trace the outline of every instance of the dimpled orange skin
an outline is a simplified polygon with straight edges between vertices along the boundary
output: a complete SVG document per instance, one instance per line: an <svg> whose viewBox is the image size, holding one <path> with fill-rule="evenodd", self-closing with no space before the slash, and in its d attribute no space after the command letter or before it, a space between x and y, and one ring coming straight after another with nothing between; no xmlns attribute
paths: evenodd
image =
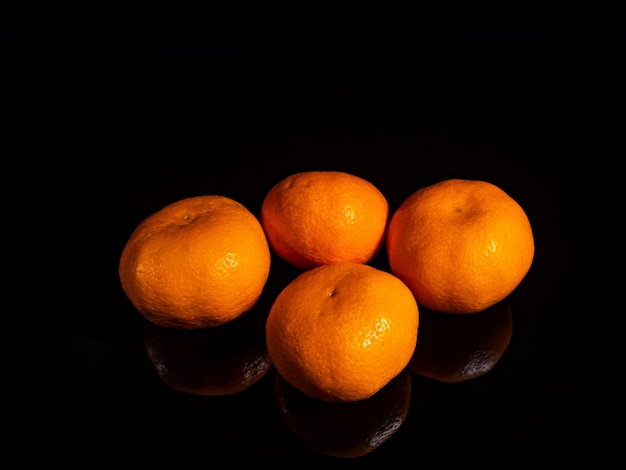
<svg viewBox="0 0 626 470"><path fill-rule="evenodd" d="M259 298L269 276L270 262L270 250L259 220L242 204L225 196L209 195L188 198L172 203L143 220L132 233L122 252L119 265L119 276L123 290L137 310L151 322L165 327L192 329L216 326L237 318L251 308Z"/></svg>
<svg viewBox="0 0 626 470"><path fill-rule="evenodd" d="M414 294L419 304L435 311L464 314L482 311L508 296L519 284L530 269L534 255L534 239L529 219L521 206L500 188L488 182L473 180L450 179L422 188L408 197L392 216L387 232L387 251L391 271L408 285Z"/></svg>
<svg viewBox="0 0 626 470"><path fill-rule="evenodd" d="M283 289L272 306L266 324L266 340L270 357L277 370L285 380L304 393L314 398L330 402L353 402L367 398L375 394L406 367L414 352L417 340L419 317L418 307L410 290L395 276L367 265L351 263L340 263L316 267L302 273Z"/></svg>
<svg viewBox="0 0 626 470"><path fill-rule="evenodd" d="M384 244L385 234L389 213L388 203L383 194L371 183L355 175L337 171L307 171L293 174L283 179L270 189L263 202L260 217L270 245L279 256L300 269L306 269L325 264L344 262L366 263L372 259Z"/></svg>

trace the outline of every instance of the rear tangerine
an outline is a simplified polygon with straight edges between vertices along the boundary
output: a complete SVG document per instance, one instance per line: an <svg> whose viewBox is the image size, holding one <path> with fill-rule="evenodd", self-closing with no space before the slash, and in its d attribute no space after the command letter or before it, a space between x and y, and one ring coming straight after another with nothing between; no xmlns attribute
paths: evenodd
<svg viewBox="0 0 626 470"><path fill-rule="evenodd" d="M336 171L309 171L293 174L283 179L270 189L263 202L260 217L270 245L279 256L300 269L309 269L319 265L343 262L366 263L374 257L383 245L389 210L386 198L372 183L352 174Z"/></svg>

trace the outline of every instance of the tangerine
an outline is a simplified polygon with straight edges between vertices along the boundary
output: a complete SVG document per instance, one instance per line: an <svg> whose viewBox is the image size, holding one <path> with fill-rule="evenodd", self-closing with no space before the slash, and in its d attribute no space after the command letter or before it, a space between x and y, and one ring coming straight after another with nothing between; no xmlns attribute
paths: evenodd
<svg viewBox="0 0 626 470"><path fill-rule="evenodd" d="M151 322L165 327L195 329L216 326L236 318L246 312L257 302L269 277L270 263L270 249L259 220L242 204L230 198L216 195L185 198L175 202L150 215L136 227L123 249L119 264L119 276L123 290L137 310Z"/></svg>
<svg viewBox="0 0 626 470"><path fill-rule="evenodd" d="M355 175L338 171L307 171L293 174L283 179L270 189L262 203L260 218L270 245L279 256L300 269L309 269L319 265L343 262L366 263L374 257L383 245L389 210L386 198L372 183Z"/></svg>
<svg viewBox="0 0 626 470"><path fill-rule="evenodd" d="M313 268L300 274L279 293L272 306L266 322L266 340L270 357L279 374L295 387L311 397L330 402L346 402L362 400L375 394L406 367L414 351L417 339L419 317L418 306L411 292L403 282L391 274L368 265L353 263L336 263Z"/></svg>
<svg viewBox="0 0 626 470"><path fill-rule="evenodd" d="M390 220L386 240L389 265L392 273L405 282L420 305L439 312L467 314L481 311L504 299L516 288L529 271L534 257L534 239L530 222L523 208L502 189L488 182L475 180L448 179L423 188L410 195L397 209Z"/></svg>

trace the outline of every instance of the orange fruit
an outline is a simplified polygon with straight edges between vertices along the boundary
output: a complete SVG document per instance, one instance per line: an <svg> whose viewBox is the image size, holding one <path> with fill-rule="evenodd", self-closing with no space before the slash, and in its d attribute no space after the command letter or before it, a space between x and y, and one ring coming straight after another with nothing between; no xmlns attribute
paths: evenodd
<svg viewBox="0 0 626 470"><path fill-rule="evenodd" d="M372 259L383 245L389 210L386 198L373 184L355 175L337 171L308 171L290 175L279 182L269 190L262 204L260 218L270 245L279 256L300 269L308 269L319 265L343 262L366 263Z"/></svg>
<svg viewBox="0 0 626 470"><path fill-rule="evenodd" d="M510 304L505 300L473 315L463 315L447 314L420 309L420 331L419 340L409 366L414 373L438 381L450 383L457 383L480 377L494 368L508 347L513 334L513 322Z"/></svg>
<svg viewBox="0 0 626 470"><path fill-rule="evenodd" d="M270 357L279 374L293 386L311 397L330 402L346 402L362 400L375 394L406 367L415 349L418 329L418 306L408 286L391 274L368 265L352 263L337 263L313 268L300 274L279 293L272 306L266 322L266 340Z"/></svg>
<svg viewBox="0 0 626 470"><path fill-rule="evenodd" d="M357 458L368 454L389 440L399 429L407 418L411 400L412 380L409 369L405 368L402 372L371 397L357 402L341 403L329 403L312 398L292 386L277 373L274 388L274 396L279 413L288 429L306 446L321 454L343 458Z"/></svg>
<svg viewBox="0 0 626 470"><path fill-rule="evenodd" d="M386 241L390 271L406 283L420 305L436 311L462 314L478 312L504 299L516 288L529 271L534 255L534 240L530 222L523 208L510 196L500 188L490 183L476 180L448 179L423 188L410 195L397 209L390 220Z"/></svg>
<svg viewBox="0 0 626 470"><path fill-rule="evenodd" d="M268 355L263 328L265 315L255 307L249 312L231 321L215 327L194 330L165 328L146 321L144 331L144 346L148 357L159 379L164 383L174 389L191 395L204 396L228 395L238 393L250 387L262 379L271 368L271 362Z"/></svg>
<svg viewBox="0 0 626 470"><path fill-rule="evenodd" d="M161 326L192 329L216 326L236 318L250 309L258 301L269 275L270 263L270 249L259 220L241 203L223 196L211 195L186 198L173 203L150 215L137 226L124 247L119 264L119 275L123 290L137 310L149 320Z"/></svg>

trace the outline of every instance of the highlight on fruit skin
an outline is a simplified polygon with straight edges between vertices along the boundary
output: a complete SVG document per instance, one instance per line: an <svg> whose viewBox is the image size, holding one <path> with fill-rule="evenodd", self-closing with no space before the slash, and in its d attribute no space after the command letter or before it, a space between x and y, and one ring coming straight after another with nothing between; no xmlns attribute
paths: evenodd
<svg viewBox="0 0 626 470"><path fill-rule="evenodd" d="M391 217L386 238L387 253L391 272L405 282L414 294L418 304L434 311L463 314L479 312L501 301L514 291L530 270L534 257L535 243L530 220L522 207L502 189L488 182L476 180L449 179L419 189L405 199Z"/></svg>

